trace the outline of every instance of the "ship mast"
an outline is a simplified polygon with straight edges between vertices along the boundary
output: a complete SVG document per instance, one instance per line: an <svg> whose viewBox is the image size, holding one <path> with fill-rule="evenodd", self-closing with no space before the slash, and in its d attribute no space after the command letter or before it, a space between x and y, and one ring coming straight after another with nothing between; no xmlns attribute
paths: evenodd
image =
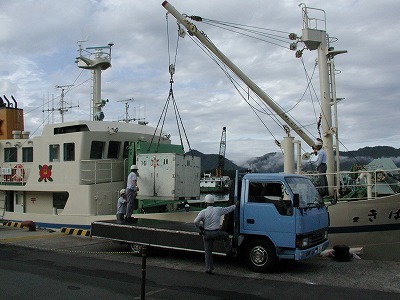
<svg viewBox="0 0 400 300"><path fill-rule="evenodd" d="M96 120L100 121L104 119L104 114L102 108L109 100L101 100L101 72L111 67L111 48L114 44L110 41L107 46L89 47L82 49L82 44L83 40L78 42L79 48L79 55L76 59L77 66L80 68L92 70L92 110L91 114L92 120Z"/></svg>
<svg viewBox="0 0 400 300"><path fill-rule="evenodd" d="M334 50L334 48L329 46L329 38L326 32L326 17L325 12L321 9L307 7L301 3L302 8L303 18L302 40L309 50L318 50L318 62L320 82L320 93L322 121L322 133L323 147L327 155L327 175L329 190L329 195L333 195L335 183L334 174L337 173L336 184L336 193L338 193L340 185L339 170L339 148L337 112L336 104L337 106L334 66L333 57L338 54L347 53L347 50ZM335 140L336 156L336 173L335 170L335 163L333 139L333 135L337 136ZM335 115L335 128L332 124L332 114L331 107L333 104ZM315 14L311 17L310 11Z"/></svg>

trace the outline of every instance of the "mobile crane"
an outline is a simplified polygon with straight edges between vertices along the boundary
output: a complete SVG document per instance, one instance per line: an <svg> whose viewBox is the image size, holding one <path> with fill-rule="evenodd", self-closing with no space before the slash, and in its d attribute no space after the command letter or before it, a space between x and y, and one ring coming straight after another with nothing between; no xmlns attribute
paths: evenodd
<svg viewBox="0 0 400 300"><path fill-rule="evenodd" d="M218 166L216 170L216 177L222 177L224 169L225 160L226 144L226 127L223 127L222 129L222 133L220 143L220 147L218 159Z"/></svg>

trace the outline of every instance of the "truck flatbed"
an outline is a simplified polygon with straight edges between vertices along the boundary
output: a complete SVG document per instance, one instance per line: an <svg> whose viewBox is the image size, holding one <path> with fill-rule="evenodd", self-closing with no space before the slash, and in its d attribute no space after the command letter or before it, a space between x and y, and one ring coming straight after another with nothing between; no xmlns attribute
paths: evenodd
<svg viewBox="0 0 400 300"><path fill-rule="evenodd" d="M96 238L107 239L115 241L124 242L135 245L143 245L162 248L174 249L197 252L204 252L204 246L202 236L200 236L198 230L193 223L189 223L164 220L159 220L139 218L135 218L134 223L119 223L115 220L96 221L91 224L91 237ZM222 241L215 241L213 254L225 255L225 249Z"/></svg>

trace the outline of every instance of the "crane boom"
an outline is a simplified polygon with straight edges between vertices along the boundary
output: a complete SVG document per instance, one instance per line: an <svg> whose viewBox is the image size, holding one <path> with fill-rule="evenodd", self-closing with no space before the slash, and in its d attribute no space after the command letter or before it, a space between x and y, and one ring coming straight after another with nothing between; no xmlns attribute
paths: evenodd
<svg viewBox="0 0 400 300"><path fill-rule="evenodd" d="M226 143L226 127L223 127L222 130L221 138L220 143L220 147L218 159L218 167L216 172L216 176L218 177L222 177L224 169L225 161Z"/></svg>
<svg viewBox="0 0 400 300"><path fill-rule="evenodd" d="M194 36L205 46L212 52L235 74L256 94L290 127L311 147L314 146L315 142L312 138L308 136L294 120L288 115L257 85L246 75L231 61L201 32L197 28L194 24L189 21L172 6L168 1L164 1L162 5L168 12L176 18L179 23L180 23L188 30L189 34Z"/></svg>

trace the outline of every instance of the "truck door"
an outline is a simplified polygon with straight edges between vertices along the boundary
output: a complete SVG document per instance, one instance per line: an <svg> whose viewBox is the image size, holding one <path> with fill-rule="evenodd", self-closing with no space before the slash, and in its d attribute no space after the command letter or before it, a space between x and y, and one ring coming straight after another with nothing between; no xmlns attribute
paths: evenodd
<svg viewBox="0 0 400 300"><path fill-rule="evenodd" d="M270 181L266 182L246 180L244 188L242 191L242 197L244 197L243 205L241 208L242 219L241 224L241 232L245 234L255 234L269 237L279 247L295 247L295 218L293 212L293 205L286 191L285 185L279 181Z"/></svg>

